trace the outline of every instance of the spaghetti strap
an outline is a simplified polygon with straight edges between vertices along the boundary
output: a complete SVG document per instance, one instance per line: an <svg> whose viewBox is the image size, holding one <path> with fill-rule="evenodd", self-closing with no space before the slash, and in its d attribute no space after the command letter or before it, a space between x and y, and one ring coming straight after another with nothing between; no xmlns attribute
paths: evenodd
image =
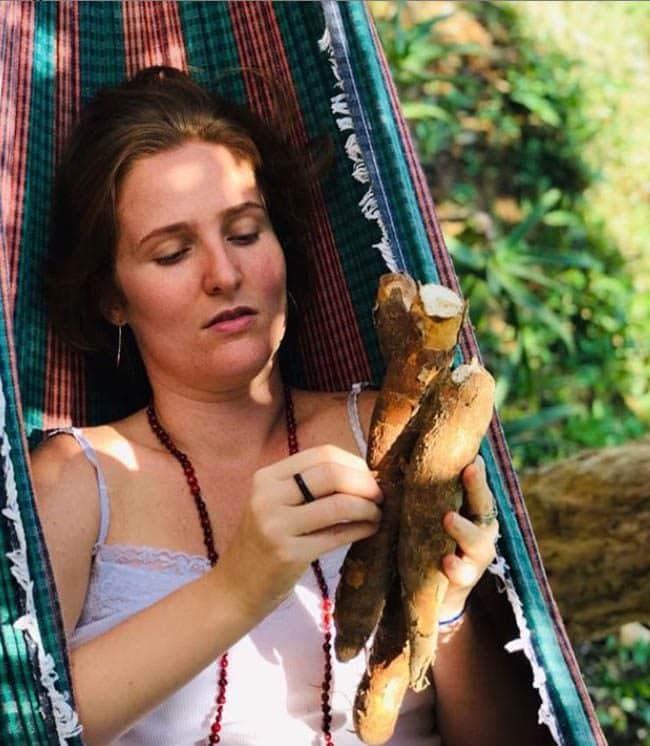
<svg viewBox="0 0 650 746"><path fill-rule="evenodd" d="M367 446L360 420L358 408L358 396L361 391L371 386L371 384L363 382L353 384L348 396L347 404L350 426L355 438L361 456L365 459L367 454Z"/></svg>
<svg viewBox="0 0 650 746"><path fill-rule="evenodd" d="M47 433L48 438L60 433L72 435L81 447L84 454L95 470L99 498L100 514L100 525L97 541L93 550L93 555L104 544L108 533L110 518L110 505L108 493L104 475L95 450L79 428L73 427L66 427L53 430Z"/></svg>

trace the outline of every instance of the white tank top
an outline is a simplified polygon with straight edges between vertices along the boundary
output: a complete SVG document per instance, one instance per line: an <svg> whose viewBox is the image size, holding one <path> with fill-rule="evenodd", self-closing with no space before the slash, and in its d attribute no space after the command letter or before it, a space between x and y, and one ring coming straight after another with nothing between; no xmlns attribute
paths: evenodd
<svg viewBox="0 0 650 746"><path fill-rule="evenodd" d="M321 595L311 567L300 579L289 598L229 650L228 682L221 730L223 746L320 746L324 741L322 733L321 689L324 671L323 632L320 625ZM105 543L110 519L110 504L104 477L95 452L79 429L56 430L74 435L96 470L101 517L87 593L79 621L68 642L72 649L104 632L188 582L198 578L211 567L205 557L148 547ZM187 746L207 743L207 735L215 715L218 667L215 662L112 742L121 746ZM358 746L351 715L356 689L365 669L366 657L364 651L345 665L333 658L331 735L336 746ZM431 688L419 694L407 693L393 738L388 743L397 746L434 746L440 742L433 730L433 698ZM330 594L333 598L347 546L322 556L319 560ZM350 423L360 450L365 457L365 444L356 404L361 385L355 384L348 399Z"/></svg>

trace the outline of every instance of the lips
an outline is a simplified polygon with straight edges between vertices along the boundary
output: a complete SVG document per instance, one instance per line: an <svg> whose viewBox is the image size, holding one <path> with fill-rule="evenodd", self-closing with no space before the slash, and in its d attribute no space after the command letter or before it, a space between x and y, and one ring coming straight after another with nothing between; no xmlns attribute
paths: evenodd
<svg viewBox="0 0 650 746"><path fill-rule="evenodd" d="M224 310L215 316L206 323L203 328L208 328L214 325L235 320L243 317L255 315L257 312L252 308L245 306L239 306L234 308Z"/></svg>

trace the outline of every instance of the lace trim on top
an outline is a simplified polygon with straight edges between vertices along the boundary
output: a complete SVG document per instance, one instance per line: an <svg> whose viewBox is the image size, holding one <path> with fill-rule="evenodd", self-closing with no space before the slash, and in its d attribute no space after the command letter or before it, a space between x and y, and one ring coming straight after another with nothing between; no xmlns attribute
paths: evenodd
<svg viewBox="0 0 650 746"><path fill-rule="evenodd" d="M204 572L210 568L210 563L206 557L163 548L115 543L116 544L104 544L98 547L98 558L102 561L138 567L146 567L151 570L163 572L172 572L177 575L187 576Z"/></svg>

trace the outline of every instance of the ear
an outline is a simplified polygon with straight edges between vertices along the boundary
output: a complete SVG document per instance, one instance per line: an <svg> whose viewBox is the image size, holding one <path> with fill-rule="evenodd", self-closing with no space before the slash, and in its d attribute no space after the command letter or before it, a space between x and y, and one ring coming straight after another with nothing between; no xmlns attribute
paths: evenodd
<svg viewBox="0 0 650 746"><path fill-rule="evenodd" d="M128 322L128 318L126 310L126 303L121 293L117 288L107 293L105 298L100 303L100 310L105 319L110 323L116 326L122 326Z"/></svg>

